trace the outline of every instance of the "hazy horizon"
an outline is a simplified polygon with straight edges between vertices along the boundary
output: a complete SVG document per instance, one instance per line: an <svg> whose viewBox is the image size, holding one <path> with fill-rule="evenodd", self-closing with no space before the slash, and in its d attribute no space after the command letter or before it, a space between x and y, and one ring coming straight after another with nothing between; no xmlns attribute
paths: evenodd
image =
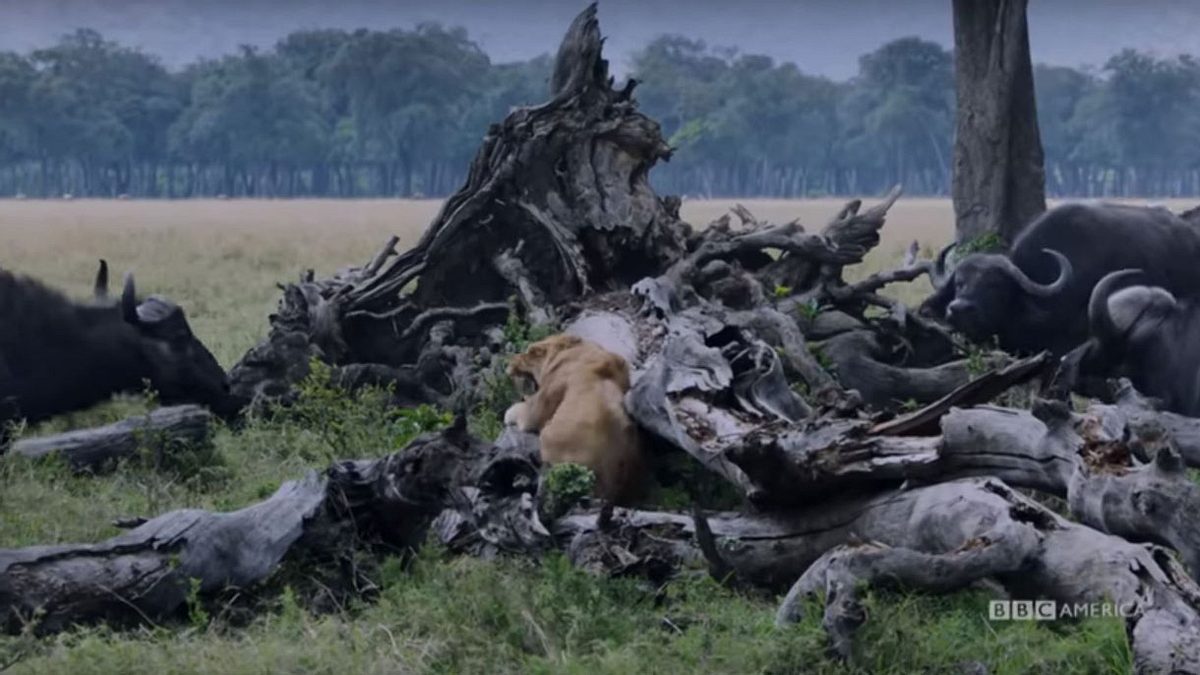
<svg viewBox="0 0 1200 675"><path fill-rule="evenodd" d="M513 0L503 3L474 0L346 0L337 4L313 0L211 0L203 5L177 0L0 0L0 50L26 51L46 45L79 28L93 28L109 38L159 56L165 65L176 68L201 58L230 53L243 43L267 48L292 31L317 28L410 28L429 21L464 27L494 62L521 60L553 52L568 23L587 3L581 0ZM608 39L606 52L617 74L627 70L631 53L658 35L671 33L796 63L803 71L839 79L854 75L859 56L892 39L914 35L952 47L951 0L910 0L900 3L883 0L745 0L738 4L696 0L603 0L599 6L601 29ZM1131 47L1161 56L1200 52L1200 3L1193 0L1146 0L1137 4L1112 0L1033 0L1029 11L1033 60L1054 65L1098 66L1120 49Z"/></svg>

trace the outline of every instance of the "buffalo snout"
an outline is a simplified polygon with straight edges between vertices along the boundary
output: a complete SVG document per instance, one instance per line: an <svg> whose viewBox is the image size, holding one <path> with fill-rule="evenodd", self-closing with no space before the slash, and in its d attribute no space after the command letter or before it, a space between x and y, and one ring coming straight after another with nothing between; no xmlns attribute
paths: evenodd
<svg viewBox="0 0 1200 675"><path fill-rule="evenodd" d="M973 340L986 340L996 329L990 312L984 311L978 303L967 299L957 298L948 304L945 313L945 321L955 330Z"/></svg>
<svg viewBox="0 0 1200 675"><path fill-rule="evenodd" d="M957 320L969 320L975 317L977 313L977 308L974 303L963 299L955 299L947 305L945 316L946 320L952 324Z"/></svg>

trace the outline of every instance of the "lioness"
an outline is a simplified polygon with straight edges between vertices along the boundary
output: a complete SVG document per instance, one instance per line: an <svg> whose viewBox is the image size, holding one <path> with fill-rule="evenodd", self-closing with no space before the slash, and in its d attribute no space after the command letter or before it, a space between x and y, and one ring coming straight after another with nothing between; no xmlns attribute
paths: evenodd
<svg viewBox="0 0 1200 675"><path fill-rule="evenodd" d="M628 505L640 497L646 482L646 472L639 431L622 406L624 395L630 386L629 366L623 358L577 336L558 334L532 344L527 350L511 359L507 373L516 382L522 378L530 378L537 384L537 391L505 412L505 425L514 425L523 431L539 432L542 461L550 464L570 462L586 466L596 474L596 494L617 504Z"/></svg>

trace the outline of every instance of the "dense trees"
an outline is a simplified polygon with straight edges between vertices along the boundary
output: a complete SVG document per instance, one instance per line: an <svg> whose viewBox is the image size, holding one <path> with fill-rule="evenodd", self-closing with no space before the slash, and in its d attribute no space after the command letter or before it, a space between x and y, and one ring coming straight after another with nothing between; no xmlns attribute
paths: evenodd
<svg viewBox="0 0 1200 675"><path fill-rule="evenodd" d="M493 64L463 30L425 24L411 30L317 30L292 33L270 50L248 48L171 73L151 55L107 41L93 31L78 31L51 47L24 54L0 51L0 194L130 196L446 195L458 186L483 133L512 107L545 101L551 61L545 56L519 63ZM879 192L900 181L910 193L949 194L954 123L953 55L937 44L914 38L898 39L860 58L858 75L843 83L807 74L795 64L718 48L678 36L662 36L636 53L631 61L642 109L659 121L677 152L670 163L656 169L652 178L662 191L698 196L793 196ZM1200 187L1200 63L1189 57L1161 59L1127 50L1095 70L1040 66L1035 69L1038 114L1045 154L1047 192L1052 195L1197 195Z"/></svg>

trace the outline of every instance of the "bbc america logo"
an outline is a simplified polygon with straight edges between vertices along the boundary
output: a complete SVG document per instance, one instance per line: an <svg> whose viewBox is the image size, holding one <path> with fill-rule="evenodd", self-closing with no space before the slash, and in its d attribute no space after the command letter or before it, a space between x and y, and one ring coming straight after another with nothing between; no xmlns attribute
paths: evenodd
<svg viewBox="0 0 1200 675"><path fill-rule="evenodd" d="M1133 615L1135 608L1133 603L1118 604L1097 602L1093 603L1059 603L1053 600L1023 600L1019 601L1005 600L994 600L989 602L989 620L996 621L1020 620L1029 621L1051 621L1061 619L1115 617L1126 618Z"/></svg>

